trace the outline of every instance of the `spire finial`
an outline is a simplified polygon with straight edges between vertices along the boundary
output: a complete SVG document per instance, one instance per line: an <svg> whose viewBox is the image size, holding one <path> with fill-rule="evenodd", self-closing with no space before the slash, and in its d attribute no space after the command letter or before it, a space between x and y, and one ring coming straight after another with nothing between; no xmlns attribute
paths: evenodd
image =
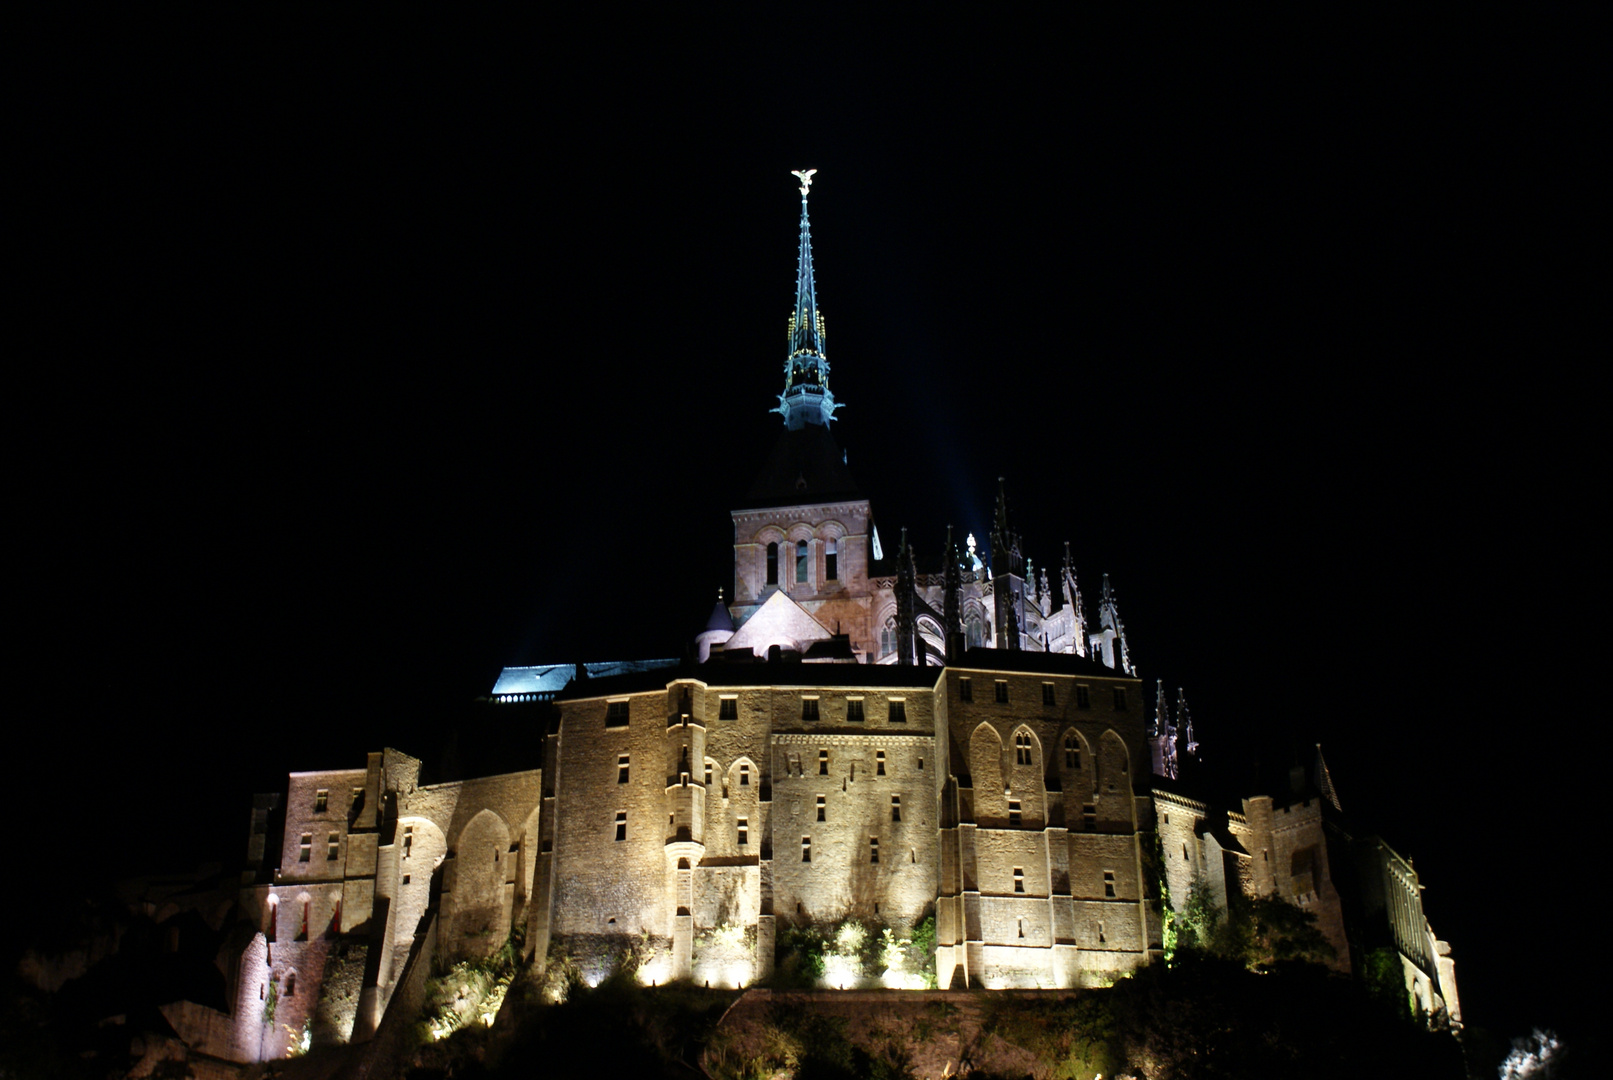
<svg viewBox="0 0 1613 1080"><path fill-rule="evenodd" d="M785 364L785 388L774 411L782 414L789 430L798 430L809 424L828 426L838 405L829 389L829 365L824 352L824 321L816 306L815 287L807 198L815 169L791 171L801 181L800 192L802 197L796 302L789 323L790 353Z"/></svg>

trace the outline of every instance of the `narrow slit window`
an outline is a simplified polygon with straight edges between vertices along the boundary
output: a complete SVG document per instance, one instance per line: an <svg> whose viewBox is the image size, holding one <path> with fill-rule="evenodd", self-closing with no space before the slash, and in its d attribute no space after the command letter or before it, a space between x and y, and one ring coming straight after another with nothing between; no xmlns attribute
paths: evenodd
<svg viewBox="0 0 1613 1080"><path fill-rule="evenodd" d="M327 855L327 859L331 861L337 860L339 856L340 838L339 833L333 832L328 834Z"/></svg>
<svg viewBox="0 0 1613 1080"><path fill-rule="evenodd" d="M1116 896L1115 885L1115 875L1113 871L1103 871L1104 892L1105 898L1113 898Z"/></svg>
<svg viewBox="0 0 1613 1080"><path fill-rule="evenodd" d="M870 837L870 864L879 864L879 841L877 837Z"/></svg>
<svg viewBox="0 0 1613 1080"><path fill-rule="evenodd" d="M1010 800L1008 804L1009 820L1010 828L1020 828L1022 824L1022 816L1021 803L1017 800Z"/></svg>
<svg viewBox="0 0 1613 1080"><path fill-rule="evenodd" d="M802 863L811 863L811 839L808 835L802 838Z"/></svg>
<svg viewBox="0 0 1613 1080"><path fill-rule="evenodd" d="M738 846L743 847L748 844L748 819L742 817L737 819L737 842Z"/></svg>
<svg viewBox="0 0 1613 1080"><path fill-rule="evenodd" d="M615 816L615 841L625 841L627 837L627 815L625 811L618 811Z"/></svg>
<svg viewBox="0 0 1613 1080"><path fill-rule="evenodd" d="M300 835L299 848L299 862L307 862L311 860L312 838L312 833L305 833Z"/></svg>
<svg viewBox="0 0 1613 1080"><path fill-rule="evenodd" d="M779 547L777 542L767 544L766 555L766 585L778 585L779 559Z"/></svg>
<svg viewBox="0 0 1613 1080"><path fill-rule="evenodd" d="M327 789L321 789L316 791L315 806L314 808L316 813L322 813L327 811L329 793Z"/></svg>
<svg viewBox="0 0 1613 1080"><path fill-rule="evenodd" d="M704 782L707 787L711 786L713 779L713 765L711 761L706 761L704 771Z"/></svg>
<svg viewBox="0 0 1613 1080"><path fill-rule="evenodd" d="M831 581L837 580L837 561L838 547L836 539L828 539L825 544L825 579Z"/></svg>
<svg viewBox="0 0 1613 1080"><path fill-rule="evenodd" d="M885 763L886 764L885 752L881 750L876 752L876 775L881 776L886 775Z"/></svg>
<svg viewBox="0 0 1613 1080"><path fill-rule="evenodd" d="M829 773L829 752L825 749L820 749L818 759L819 769L818 771L820 776L827 776Z"/></svg>
<svg viewBox="0 0 1613 1080"><path fill-rule="evenodd" d="M617 780L618 784L626 784L629 782L630 766L630 756L626 754L619 755L618 764L618 776Z"/></svg>
<svg viewBox="0 0 1613 1080"><path fill-rule="evenodd" d="M826 822L826 797L823 795L818 795L816 799L816 821L821 822Z"/></svg>
<svg viewBox="0 0 1613 1080"><path fill-rule="evenodd" d="M749 786L750 782L750 770L748 764L741 764L739 772L739 782L740 786Z"/></svg>
<svg viewBox="0 0 1613 1080"><path fill-rule="evenodd" d="M1015 893L1022 894L1025 892L1024 881L1024 870L1020 867L1015 867L1013 873L1013 888Z"/></svg>
<svg viewBox="0 0 1613 1080"><path fill-rule="evenodd" d="M796 542L796 566L795 579L797 583L803 584L809 581L809 547L805 540Z"/></svg>
<svg viewBox="0 0 1613 1080"><path fill-rule="evenodd" d="M1096 815L1095 804L1088 803L1083 805L1083 827L1085 831L1091 832L1096 830Z"/></svg>
<svg viewBox="0 0 1613 1080"><path fill-rule="evenodd" d="M900 796L892 796L891 801L891 819L893 823L897 823L901 822L901 801Z"/></svg>

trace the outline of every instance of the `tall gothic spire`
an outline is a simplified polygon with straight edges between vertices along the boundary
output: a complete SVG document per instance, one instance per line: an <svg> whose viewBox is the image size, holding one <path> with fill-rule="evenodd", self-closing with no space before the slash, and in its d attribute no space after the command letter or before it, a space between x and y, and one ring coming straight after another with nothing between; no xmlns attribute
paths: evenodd
<svg viewBox="0 0 1613 1080"><path fill-rule="evenodd" d="M1190 714L1183 689L1179 687L1176 710L1177 728L1185 728L1186 749L1189 754L1196 758L1199 744L1196 739Z"/></svg>
<svg viewBox="0 0 1613 1080"><path fill-rule="evenodd" d="M801 211L796 303L789 324L790 352L785 364L785 388L774 411L783 415L788 430L798 430L809 424L827 427L837 406L829 387L829 365L824 353L824 323L816 302L807 196L816 168L792 173L801 180Z"/></svg>

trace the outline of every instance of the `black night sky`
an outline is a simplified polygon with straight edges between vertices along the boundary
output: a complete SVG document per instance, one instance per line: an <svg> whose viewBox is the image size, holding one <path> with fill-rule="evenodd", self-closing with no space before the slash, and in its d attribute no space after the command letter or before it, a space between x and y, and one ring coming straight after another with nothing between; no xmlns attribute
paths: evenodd
<svg viewBox="0 0 1613 1080"><path fill-rule="evenodd" d="M12 839L44 873L20 910L126 874L241 856L252 791L276 789L288 770L352 766L386 743L434 762L496 744L524 757L537 737L469 707L505 664L678 655L732 576L729 514L775 436L799 206L790 169L816 167L812 230L841 442L890 549L904 526L930 569L948 524L986 540L999 475L1033 560L1053 570L1070 540L1090 606L1108 572L1143 676L1185 688L1209 762L1236 775L1324 746L1344 807L1417 862L1433 927L1454 944L1467 1018L1509 1038L1538 1022L1590 1040L1590 1005L1574 996L1604 950L1591 811L1607 715L1596 596L1606 592L1590 518L1608 490L1586 325L1607 284L1586 272L1606 193L1592 205L1594 65L1584 28L1499 21L1465 27L971 24L925 41L874 26L829 27L800 7L795 30L733 24L454 29L87 26L40 41L22 99L28 150L12 159L43 196L10 208L27 238L10 405L27 543L13 756L28 809Z"/></svg>

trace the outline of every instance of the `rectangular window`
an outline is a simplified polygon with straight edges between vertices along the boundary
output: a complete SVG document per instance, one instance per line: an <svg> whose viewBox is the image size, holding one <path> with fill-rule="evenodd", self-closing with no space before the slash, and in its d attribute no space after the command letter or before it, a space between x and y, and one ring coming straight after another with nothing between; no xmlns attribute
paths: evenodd
<svg viewBox="0 0 1613 1080"><path fill-rule="evenodd" d="M623 727L628 725L629 719L629 701L624 700L620 701L612 701L607 703L606 727Z"/></svg>
<svg viewBox="0 0 1613 1080"><path fill-rule="evenodd" d="M816 722L819 718L819 699L815 697L803 697L801 717L803 722Z"/></svg>
<svg viewBox="0 0 1613 1080"><path fill-rule="evenodd" d="M741 764L740 768L739 777L740 786L749 786L750 782L750 770L748 764Z"/></svg>
<svg viewBox="0 0 1613 1080"><path fill-rule="evenodd" d="M962 702L972 702L973 698L972 689L972 680L968 677L961 677L959 680L959 697Z"/></svg>
<svg viewBox="0 0 1613 1080"><path fill-rule="evenodd" d="M811 863L811 840L809 836L804 836L802 840L802 863Z"/></svg>
<svg viewBox="0 0 1613 1080"><path fill-rule="evenodd" d="M339 833L331 832L328 837L327 854L327 858L332 861L337 860L339 856L339 848L340 840Z"/></svg>
<svg viewBox="0 0 1613 1080"><path fill-rule="evenodd" d="M891 821L898 823L901 821L901 803L900 796L892 796L891 803Z"/></svg>
<svg viewBox="0 0 1613 1080"><path fill-rule="evenodd" d="M1084 684L1078 684L1076 687L1076 707L1083 710L1090 709L1090 688Z"/></svg>
<svg viewBox="0 0 1613 1080"><path fill-rule="evenodd" d="M327 811L329 793L327 789L321 789L316 791L315 805L314 809L316 813L322 813Z"/></svg>
<svg viewBox="0 0 1613 1080"><path fill-rule="evenodd" d="M301 834L299 846L299 862L309 862L311 857L312 834L308 833Z"/></svg>
<svg viewBox="0 0 1613 1080"><path fill-rule="evenodd" d="M893 723L906 723L905 706L905 700L893 700L889 702L889 709L888 722Z"/></svg>
<svg viewBox="0 0 1613 1080"><path fill-rule="evenodd" d="M1008 802L1009 822L1010 828L1020 828L1022 823L1022 814L1020 801L1012 800Z"/></svg>
<svg viewBox="0 0 1613 1080"><path fill-rule="evenodd" d="M626 754L621 754L618 760L618 784L627 784L629 781L630 769L630 756Z"/></svg>
<svg viewBox="0 0 1613 1080"><path fill-rule="evenodd" d="M729 721L738 720L737 696L724 696L719 699L719 720Z"/></svg>
<svg viewBox="0 0 1613 1080"><path fill-rule="evenodd" d="M615 841L625 841L627 837L627 815L625 811L617 811L615 818Z"/></svg>
<svg viewBox="0 0 1613 1080"><path fill-rule="evenodd" d="M706 761L704 771L704 784L708 787L712 784L713 776L713 765L710 761Z"/></svg>
<svg viewBox="0 0 1613 1080"><path fill-rule="evenodd" d="M1096 819L1095 804L1088 803L1083 805L1083 827L1085 831L1092 832L1096 830Z"/></svg>
<svg viewBox="0 0 1613 1080"><path fill-rule="evenodd" d="M1054 683L1042 683L1042 702L1045 707L1055 707L1056 703Z"/></svg>
<svg viewBox="0 0 1613 1080"><path fill-rule="evenodd" d="M1127 707L1126 689L1122 687L1113 687L1114 707L1115 711L1125 711Z"/></svg>
<svg viewBox="0 0 1613 1080"><path fill-rule="evenodd" d="M879 841L877 837L870 837L870 864L879 864Z"/></svg>
<svg viewBox="0 0 1613 1080"><path fill-rule="evenodd" d="M403 858L408 859L411 855L413 836L413 826L405 826L403 840Z"/></svg>
<svg viewBox="0 0 1613 1080"><path fill-rule="evenodd" d="M1105 898L1113 898L1116 896L1115 887L1115 876L1113 871L1103 871Z"/></svg>
<svg viewBox="0 0 1613 1080"><path fill-rule="evenodd" d="M864 699L860 698L852 698L847 700L847 722L864 722Z"/></svg>
<svg viewBox="0 0 1613 1080"><path fill-rule="evenodd" d="M807 542L803 540L798 542L796 546L796 568L795 579L797 583L806 584L809 579L808 569L809 565L809 548Z"/></svg>
<svg viewBox="0 0 1613 1080"><path fill-rule="evenodd" d="M825 578L830 581L837 580L837 540L831 539L826 541L825 548Z"/></svg>
<svg viewBox="0 0 1613 1080"><path fill-rule="evenodd" d="M876 775L881 776L887 775L885 767L886 763L885 751L876 751Z"/></svg>
<svg viewBox="0 0 1613 1080"><path fill-rule="evenodd" d="M737 818L737 844L742 847L748 844L748 818Z"/></svg>
<svg viewBox="0 0 1613 1080"><path fill-rule="evenodd" d="M1014 892L1021 894L1025 893L1024 882L1024 873L1023 868L1015 867L1013 873Z"/></svg>
<svg viewBox="0 0 1613 1080"><path fill-rule="evenodd" d="M1008 685L1007 680L995 680L995 702L1001 704L1005 704L1009 702Z"/></svg>
<svg viewBox="0 0 1613 1080"><path fill-rule="evenodd" d="M829 752L825 749L820 749L818 760L819 768L818 773L821 777L829 775Z"/></svg>

